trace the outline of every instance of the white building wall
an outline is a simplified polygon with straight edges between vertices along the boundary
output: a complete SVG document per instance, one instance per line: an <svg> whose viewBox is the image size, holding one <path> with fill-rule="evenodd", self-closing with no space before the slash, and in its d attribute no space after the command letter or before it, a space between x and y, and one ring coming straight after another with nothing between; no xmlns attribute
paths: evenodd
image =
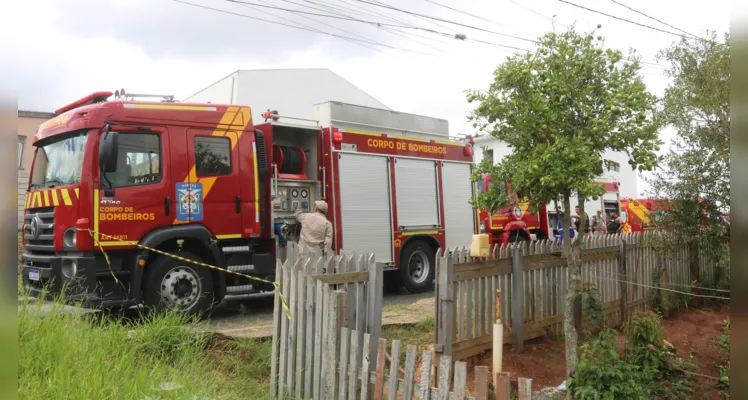
<svg viewBox="0 0 748 400"><path fill-rule="evenodd" d="M204 103L208 102L216 104L234 104L234 94L237 84L238 73L234 72L221 80L191 96L184 100L184 102L193 102Z"/></svg>
<svg viewBox="0 0 748 400"><path fill-rule="evenodd" d="M188 98L184 101L193 101L247 105L251 108L253 117L256 122L264 121L260 115L269 109L276 110L282 116L311 120L315 118L313 108L315 104L333 101L383 109L389 108L365 92L328 69L270 69L268 70L241 70ZM236 78L234 82L232 96L230 82L232 77Z"/></svg>

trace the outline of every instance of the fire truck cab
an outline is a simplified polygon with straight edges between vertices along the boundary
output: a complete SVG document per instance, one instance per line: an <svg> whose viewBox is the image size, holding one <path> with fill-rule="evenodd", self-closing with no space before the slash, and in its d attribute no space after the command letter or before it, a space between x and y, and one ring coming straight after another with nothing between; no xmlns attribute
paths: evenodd
<svg viewBox="0 0 748 400"><path fill-rule="evenodd" d="M513 191L509 182L496 182L486 173L478 183L478 194L489 191L497 191L508 196L516 202L514 205L502 208L492 213L482 210L478 211L479 228L480 233L488 235L490 246L520 241L542 240L549 237L548 232L548 223L545 205L541 205L539 212L535 214L529 212L529 203L519 202L519 195Z"/></svg>
<svg viewBox="0 0 748 400"><path fill-rule="evenodd" d="M434 280L436 249L468 244L476 230L473 211L468 201L473 196L471 183L472 147L415 128L443 124L447 121L380 110L365 112L367 131L355 129L350 116L364 112L354 106L331 102L318 105L319 121L296 121L273 112L264 116L266 121L253 121L249 106L175 102L168 96L157 102L136 101L124 93L97 92L56 111L57 116L40 126L33 141L36 150L25 202L23 270L24 287L38 295L65 293L66 299L92 307L143 305L150 307L175 307L190 313L205 311L228 295L241 295L273 290L272 285L221 271L226 270L273 281L277 257L284 258L285 244L298 239L300 228L293 215L296 210L312 212L314 201L321 198L329 204L327 216L334 226L333 252L374 253L376 262L396 272L404 288L414 292L429 290Z"/></svg>

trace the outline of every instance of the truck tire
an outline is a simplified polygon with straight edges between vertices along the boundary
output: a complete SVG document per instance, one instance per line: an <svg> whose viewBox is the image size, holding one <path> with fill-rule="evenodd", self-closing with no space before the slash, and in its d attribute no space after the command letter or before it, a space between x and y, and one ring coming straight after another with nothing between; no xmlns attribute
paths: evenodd
<svg viewBox="0 0 748 400"><path fill-rule="evenodd" d="M159 312L166 310L174 310L190 315L197 315L208 311L214 303L214 284L211 272L208 268L167 256L159 256L148 268L145 274L143 298L145 308ZM195 261L202 261L199 257L189 252L180 251L174 254Z"/></svg>
<svg viewBox="0 0 748 400"><path fill-rule="evenodd" d="M530 238L528 238L525 232L520 230L515 230L510 232L508 240L508 243L521 242L526 241L530 241Z"/></svg>
<svg viewBox="0 0 748 400"><path fill-rule="evenodd" d="M433 282L436 268L435 255L431 247L427 243L417 240L407 244L400 256L399 272L403 287L410 293L421 293L429 291L433 288Z"/></svg>

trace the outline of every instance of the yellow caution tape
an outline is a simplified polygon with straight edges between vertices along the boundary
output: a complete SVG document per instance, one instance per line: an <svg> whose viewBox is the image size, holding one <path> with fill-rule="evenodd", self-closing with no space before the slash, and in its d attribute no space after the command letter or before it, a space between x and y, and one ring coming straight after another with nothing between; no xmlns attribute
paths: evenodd
<svg viewBox="0 0 748 400"><path fill-rule="evenodd" d="M287 304L280 290L281 282L274 282L222 268L182 257L153 248L139 244L133 244L138 248L183 261L216 270L243 277L252 280L273 285L277 291L286 315L289 320L291 319L290 309ZM105 258L108 265L111 265L108 257L97 238L97 235L110 239L117 240L115 237L88 229L79 228L76 230L88 232L92 237L96 245L104 255ZM117 283L119 282L111 269L112 275Z"/></svg>

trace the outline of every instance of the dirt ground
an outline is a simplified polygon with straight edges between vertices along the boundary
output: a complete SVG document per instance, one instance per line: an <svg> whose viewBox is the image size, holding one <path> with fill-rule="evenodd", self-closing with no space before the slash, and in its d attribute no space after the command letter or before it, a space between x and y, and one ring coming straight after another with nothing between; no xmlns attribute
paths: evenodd
<svg viewBox="0 0 748 400"><path fill-rule="evenodd" d="M726 362L727 356L715 341L722 333L722 321L730 319L729 308L720 308L710 309L691 309L684 311L669 319L662 321L666 334L667 340L675 346L676 354L688 362L698 365L698 373L718 378L720 374L720 366ZM512 384L516 389L516 379L520 377L532 379L534 391L547 387L560 385L565 379L564 343L562 339L546 338L539 338L525 342L523 353L514 353L509 345L504 345L503 360L503 371L511 373ZM716 380L702 377L696 377L692 383L694 391L690 399L721 399L721 391L716 386ZM492 365L492 355L490 351L483 355L472 359L470 363L470 371L473 365ZM620 342L622 346L626 341L625 335L621 334Z"/></svg>

